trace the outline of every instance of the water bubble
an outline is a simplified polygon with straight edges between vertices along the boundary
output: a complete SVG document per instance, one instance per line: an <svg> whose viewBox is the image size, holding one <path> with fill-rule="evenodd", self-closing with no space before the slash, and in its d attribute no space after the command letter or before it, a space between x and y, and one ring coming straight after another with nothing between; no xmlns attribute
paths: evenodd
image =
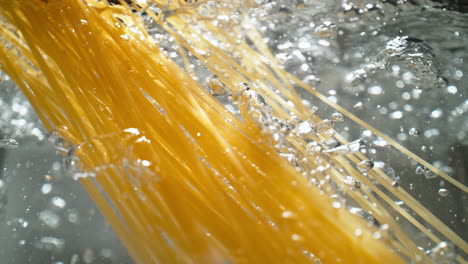
<svg viewBox="0 0 468 264"><path fill-rule="evenodd" d="M38 217L44 224L53 229L56 229L60 224L61 220L59 216L54 212L50 210L46 209L38 213Z"/></svg>
<svg viewBox="0 0 468 264"><path fill-rule="evenodd" d="M448 190L444 188L440 188L438 191L438 194L443 197L444 197L448 196L449 192Z"/></svg>
<svg viewBox="0 0 468 264"><path fill-rule="evenodd" d="M360 237L362 234L362 229L356 229L354 233L356 235L354 236Z"/></svg>
<svg viewBox="0 0 468 264"><path fill-rule="evenodd" d="M67 209L66 214L67 217L69 222L75 224L79 223L79 220L80 218L78 210L74 208L69 208L71 209Z"/></svg>
<svg viewBox="0 0 468 264"><path fill-rule="evenodd" d="M409 135L412 136L418 136L422 133L420 131L415 128L411 128L409 131Z"/></svg>
<svg viewBox="0 0 468 264"><path fill-rule="evenodd" d="M436 119L441 117L443 113L442 109L438 108L438 109L433 110L430 115L431 118Z"/></svg>
<svg viewBox="0 0 468 264"><path fill-rule="evenodd" d="M317 142L313 141L311 142L309 142L306 146L306 150L307 154L312 155L313 155L321 151L322 149L320 145Z"/></svg>
<svg viewBox="0 0 468 264"><path fill-rule="evenodd" d="M383 238L382 237L381 233L378 231L377 231L373 233L373 238L378 240L379 239Z"/></svg>
<svg viewBox="0 0 468 264"><path fill-rule="evenodd" d="M448 264L453 263L455 262L456 254L454 247L451 243L445 242L443 241L429 251L429 255L433 261L434 263L441 264Z"/></svg>
<svg viewBox="0 0 468 264"><path fill-rule="evenodd" d="M95 177L97 173L89 171L88 172L84 171L80 171L78 172L72 172L72 177L74 180L78 180L82 178Z"/></svg>
<svg viewBox="0 0 468 264"><path fill-rule="evenodd" d="M220 81L220 80L216 78L213 78L208 80L209 85L210 89L210 93L215 96L222 96L229 95L230 93L229 89L227 88L225 84Z"/></svg>
<svg viewBox="0 0 468 264"><path fill-rule="evenodd" d="M346 176L346 177L343 181L351 190L352 191L356 191L360 189L361 187L361 182L357 181L351 176Z"/></svg>
<svg viewBox="0 0 468 264"><path fill-rule="evenodd" d="M48 183L44 183L46 184L43 184L41 188L41 192L45 195L50 193L52 189L52 184Z"/></svg>
<svg viewBox="0 0 468 264"><path fill-rule="evenodd" d="M83 253L82 256L84 263L88 264L93 263L96 257L94 251L92 249L88 248L86 248Z"/></svg>
<svg viewBox="0 0 468 264"><path fill-rule="evenodd" d="M286 219L290 219L295 217L295 214L291 211L284 211L281 215L281 217Z"/></svg>
<svg viewBox="0 0 468 264"><path fill-rule="evenodd" d="M243 86L246 87L240 94L240 107L241 113L244 118L250 118L254 122L261 128L266 128L271 124L272 120L269 107L263 97L259 94L248 87L248 83Z"/></svg>
<svg viewBox="0 0 468 264"><path fill-rule="evenodd" d="M41 237L40 240L35 242L34 245L36 248L49 251L59 252L63 250L65 244L65 240L64 239L50 236L44 236L46 237Z"/></svg>
<svg viewBox="0 0 468 264"><path fill-rule="evenodd" d="M392 119L401 119L403 116L403 112L401 111L395 111L391 113L390 112L389 117Z"/></svg>
<svg viewBox="0 0 468 264"><path fill-rule="evenodd" d="M378 86L373 86L368 89L368 93L372 95L379 95L383 93L383 91L382 87Z"/></svg>
<svg viewBox="0 0 468 264"><path fill-rule="evenodd" d="M340 202L336 201L332 203L333 208L339 209L340 207L341 209L341 205L342 206Z"/></svg>
<svg viewBox="0 0 468 264"><path fill-rule="evenodd" d="M314 132L314 126L308 121L303 121L305 122L301 122L293 131L295 135L301 138L305 138L309 136L310 134Z"/></svg>
<svg viewBox="0 0 468 264"><path fill-rule="evenodd" d="M341 143L337 142L339 141L332 139L327 140L319 141L321 142L319 143L327 148L333 148L337 147L341 145Z"/></svg>
<svg viewBox="0 0 468 264"><path fill-rule="evenodd" d="M365 82L367 78L367 74L365 70L363 69L358 69L346 75L345 80L347 85L350 86L354 87L359 85Z"/></svg>
<svg viewBox="0 0 468 264"><path fill-rule="evenodd" d="M331 120L325 119L324 120L315 125L315 131L318 133L322 133L327 131L333 128L335 122Z"/></svg>
<svg viewBox="0 0 468 264"><path fill-rule="evenodd" d="M424 173L424 175L426 179L431 179L436 178L439 176L436 173L431 170L427 169Z"/></svg>
<svg viewBox="0 0 468 264"><path fill-rule="evenodd" d="M19 228L24 228L28 227L29 223L28 221L23 218L20 218L16 217L11 220L7 221L7 225L14 231L18 229Z"/></svg>
<svg viewBox="0 0 468 264"><path fill-rule="evenodd" d="M343 122L345 118L345 116L341 113L333 113L331 116L331 120L335 122Z"/></svg>
<svg viewBox="0 0 468 264"><path fill-rule="evenodd" d="M455 86L448 86L447 88L447 92L451 94L456 94L458 92L458 88Z"/></svg>
<svg viewBox="0 0 468 264"><path fill-rule="evenodd" d="M51 198L51 204L57 208L61 209L65 208L66 204L66 202L63 198L55 196Z"/></svg>
<svg viewBox="0 0 468 264"><path fill-rule="evenodd" d="M349 143L325 150L323 152L328 154L335 155L344 155L353 153L359 150L363 145L363 141L360 139Z"/></svg>
<svg viewBox="0 0 468 264"><path fill-rule="evenodd" d="M415 172L418 176L419 175L424 174L427 170L428 169L423 166L417 166Z"/></svg>
<svg viewBox="0 0 468 264"><path fill-rule="evenodd" d="M6 195L7 187L6 183L1 179L0 180L0 199L4 196Z"/></svg>
<svg viewBox="0 0 468 264"><path fill-rule="evenodd" d="M0 148L7 149L14 149L18 148L19 144L15 139L1 139L0 142Z"/></svg>
<svg viewBox="0 0 468 264"><path fill-rule="evenodd" d="M47 135L48 141L52 143L56 149L57 150L63 153L67 153L71 150L73 149L73 144L69 141L63 138L60 134L61 132L66 131L66 128L62 128L63 131L59 131L55 129L51 130L51 132Z"/></svg>
<svg viewBox="0 0 468 264"><path fill-rule="evenodd" d="M365 172L373 168L374 166L374 162L369 160L365 160L356 164L356 168L361 172Z"/></svg>
<svg viewBox="0 0 468 264"><path fill-rule="evenodd" d="M338 29L335 24L332 23L328 21L325 21L324 23L315 27L314 31L314 35L321 38L333 38L337 36Z"/></svg>
<svg viewBox="0 0 468 264"><path fill-rule="evenodd" d="M363 210L362 208L355 207L351 207L349 210L349 212L355 215L357 215L367 220L369 224L370 224L374 226L380 226L380 224L372 214L370 211Z"/></svg>
<svg viewBox="0 0 468 264"><path fill-rule="evenodd" d="M361 110L363 109L363 103L361 102L357 102L354 106L353 104L353 108Z"/></svg>

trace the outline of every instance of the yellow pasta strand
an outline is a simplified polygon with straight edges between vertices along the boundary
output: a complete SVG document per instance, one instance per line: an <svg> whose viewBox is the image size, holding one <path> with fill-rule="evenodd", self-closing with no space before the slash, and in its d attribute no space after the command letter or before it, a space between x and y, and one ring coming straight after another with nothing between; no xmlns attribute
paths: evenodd
<svg viewBox="0 0 468 264"><path fill-rule="evenodd" d="M106 2L94 0L70 0L28 1L0 1L0 13L4 20L0 32L0 65L25 93L46 127L73 146L67 155L70 167L77 166L81 169L81 180L90 195L116 231L137 263L312 263L319 260L324 263L404 263L404 259L430 261L402 231L383 208L377 208L371 193L357 193L350 195L363 206L368 207L395 229L395 233L376 240L373 236L377 229L334 203L326 189L319 189L299 173L277 153L270 138L249 115L247 102L240 100L243 122L232 114L187 73L168 58L150 38L140 18L125 4L112 6ZM133 6L140 11L146 11L182 45L200 59L230 88L242 82L258 81L258 92L262 93L277 116L286 117L284 99L267 89L267 83L278 86L292 78L275 67L251 69L239 65L227 55L196 36L182 18L191 11L183 3L174 2L172 9L181 11L181 16L173 15L164 20L162 14L155 14L142 4ZM300 102L300 97L291 90L282 90L286 97L293 102ZM259 54L245 47L243 61L247 62ZM203 58L195 49L213 49L210 58ZM344 168L354 173L345 162L324 157L331 162L342 162ZM336 179L342 179L342 172L335 170L332 175ZM245 96L245 91L233 89L233 95ZM289 139L300 150L304 148L301 142ZM288 109L300 116L304 109ZM267 57L265 47L256 47ZM219 37L230 38L221 31ZM465 246L461 240L457 243L461 248ZM205 24L210 30L220 30ZM256 35L253 30L250 34L254 40ZM458 241L456 235L446 231Z"/></svg>

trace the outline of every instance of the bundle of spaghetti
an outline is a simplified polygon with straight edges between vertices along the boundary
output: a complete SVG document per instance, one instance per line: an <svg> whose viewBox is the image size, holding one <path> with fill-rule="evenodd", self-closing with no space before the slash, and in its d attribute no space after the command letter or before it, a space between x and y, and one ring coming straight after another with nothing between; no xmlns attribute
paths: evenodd
<svg viewBox="0 0 468 264"><path fill-rule="evenodd" d="M439 221L404 191L392 189L388 176L378 170L368 173L391 191L383 192L351 165L366 159L359 153L342 158L321 153L307 154L304 138L285 132L276 120L288 120L294 117L316 123L324 122L302 103L294 88L293 82L312 93L316 92L278 67L255 29L241 24L256 49L242 42L235 46L235 51L227 51L213 45L202 36L204 30L221 41L232 44L236 42L232 35L206 20L198 19L190 4L149 1L120 1L121 5L111 5L104 1L86 0L17 1L1 1L0 65L25 93L47 129L63 140L69 168L82 183L115 230L130 253L138 263L302 263L317 261L325 263L382 263L403 263L405 259L431 261L396 223L380 200L393 204L392 194L405 201L415 211L465 253L468 247L464 241ZM140 16L145 13L176 39L180 46L180 57L187 64L187 52L198 58L219 78L222 88L231 89L232 98L238 102L242 120L230 112L198 83L192 76L170 59L150 37ZM329 181L342 185L348 196L374 215L378 221L390 227L391 233L370 225L360 217L352 214L329 196L337 191ZM437 243L442 241L404 210L393 208ZM346 175L352 175L368 187L356 192L343 183ZM301 161L289 162L281 157L279 148L293 149ZM330 139L330 134L307 134L309 140ZM322 165L332 165L326 172L316 169ZM453 180L453 184L466 192L466 187ZM250 19L245 15L241 20L248 24ZM156 13L149 5L160 7ZM312 176L304 171L314 171Z"/></svg>

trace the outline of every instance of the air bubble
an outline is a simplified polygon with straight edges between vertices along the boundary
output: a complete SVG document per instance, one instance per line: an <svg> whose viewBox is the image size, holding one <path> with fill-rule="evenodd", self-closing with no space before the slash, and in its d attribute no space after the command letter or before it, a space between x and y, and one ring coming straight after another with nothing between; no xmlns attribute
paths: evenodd
<svg viewBox="0 0 468 264"><path fill-rule="evenodd" d="M440 188L438 191L438 194L443 197L444 197L448 196L449 192L448 190L444 188Z"/></svg>
<svg viewBox="0 0 468 264"><path fill-rule="evenodd" d="M230 92L224 84L219 79L213 78L208 80L209 85L210 89L210 93L215 96L221 96L230 95Z"/></svg>
<svg viewBox="0 0 468 264"><path fill-rule="evenodd" d="M420 131L415 128L411 128L409 131L409 135L412 136L418 136L422 133Z"/></svg>
<svg viewBox="0 0 468 264"><path fill-rule="evenodd" d="M415 172L417 175L420 175L425 173L427 169L423 166L417 166Z"/></svg>
<svg viewBox="0 0 468 264"><path fill-rule="evenodd" d="M307 154L312 155L317 153L321 151L322 149L320 145L317 142L313 141L311 142L309 142L306 146L306 150Z"/></svg>
<svg viewBox="0 0 468 264"><path fill-rule="evenodd" d="M361 182L357 181L351 176L346 176L346 177L343 181L351 190L352 191L356 191L360 189L361 187Z"/></svg>
<svg viewBox="0 0 468 264"><path fill-rule="evenodd" d="M42 185L41 190L42 194L44 194L45 195L50 193L52 189L52 185L50 183L46 183Z"/></svg>
<svg viewBox="0 0 468 264"><path fill-rule="evenodd" d="M334 124L334 121L326 119L316 124L315 129L316 132L318 133L322 133L327 131L333 128Z"/></svg>
<svg viewBox="0 0 468 264"><path fill-rule="evenodd" d="M363 161L362 161L357 164L356 163L356 168L361 172L365 172L373 168L374 166L374 162L369 160L365 160Z"/></svg>
<svg viewBox="0 0 468 264"><path fill-rule="evenodd" d="M355 141L347 143L348 144L338 146L334 148L329 149L322 151L325 153L333 155L344 155L353 153L359 150L363 145L363 143L361 139Z"/></svg>
<svg viewBox="0 0 468 264"><path fill-rule="evenodd" d="M341 113L333 113L331 116L331 120L335 122L343 122L345 118L345 116Z"/></svg>
<svg viewBox="0 0 468 264"><path fill-rule="evenodd" d="M361 69L359 69L350 73L345 77L346 83L349 87L350 86L354 87L364 83L365 82L367 78L367 74L365 70Z"/></svg>
<svg viewBox="0 0 468 264"><path fill-rule="evenodd" d="M455 262L456 254L454 247L451 243L445 242L443 241L429 251L429 255L434 263L441 264L448 264L453 263Z"/></svg>
<svg viewBox="0 0 468 264"><path fill-rule="evenodd" d="M0 148L7 149L14 149L18 148L19 144L15 139L1 139L0 142Z"/></svg>
<svg viewBox="0 0 468 264"><path fill-rule="evenodd" d="M49 210L46 209L38 213L38 216L39 218L44 224L53 229L56 229L60 224L61 220L59 216L55 213L53 211Z"/></svg>
<svg viewBox="0 0 468 264"><path fill-rule="evenodd" d="M50 236L45 236L47 237L41 237L40 240L35 242L34 245L36 248L49 251L54 251L59 252L63 250L65 243L64 239L59 238Z"/></svg>
<svg viewBox="0 0 468 264"><path fill-rule="evenodd" d="M426 170L424 173L424 175L426 179L431 179L436 178L439 176L436 173L431 170Z"/></svg>
<svg viewBox="0 0 468 264"><path fill-rule="evenodd" d="M309 121L305 121L301 123L293 130L293 131L295 135L301 138L305 138L309 136L310 134L314 132L314 127Z"/></svg>
<svg viewBox="0 0 468 264"><path fill-rule="evenodd" d="M61 209L65 208L66 204L66 202L63 198L59 197L56 196L51 199L51 204L55 206L57 208Z"/></svg>

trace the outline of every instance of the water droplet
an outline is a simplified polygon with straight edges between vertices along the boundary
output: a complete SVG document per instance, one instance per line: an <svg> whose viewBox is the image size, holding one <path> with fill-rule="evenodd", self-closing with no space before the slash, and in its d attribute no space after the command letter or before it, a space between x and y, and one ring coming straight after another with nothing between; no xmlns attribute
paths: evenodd
<svg viewBox="0 0 468 264"><path fill-rule="evenodd" d="M409 131L409 135L412 136L418 136L422 133L420 131L415 128L411 128Z"/></svg>
<svg viewBox="0 0 468 264"><path fill-rule="evenodd" d="M1 139L0 142L0 148L7 149L14 149L18 148L19 144L15 139Z"/></svg>
<svg viewBox="0 0 468 264"><path fill-rule="evenodd" d="M374 166L374 162L369 160L365 160L363 161L362 161L357 164L356 163L356 168L361 172L365 172L373 168Z"/></svg>
<svg viewBox="0 0 468 264"><path fill-rule="evenodd" d="M449 192L448 190L444 188L440 188L438 191L439 195L443 197L444 197L448 196Z"/></svg>

